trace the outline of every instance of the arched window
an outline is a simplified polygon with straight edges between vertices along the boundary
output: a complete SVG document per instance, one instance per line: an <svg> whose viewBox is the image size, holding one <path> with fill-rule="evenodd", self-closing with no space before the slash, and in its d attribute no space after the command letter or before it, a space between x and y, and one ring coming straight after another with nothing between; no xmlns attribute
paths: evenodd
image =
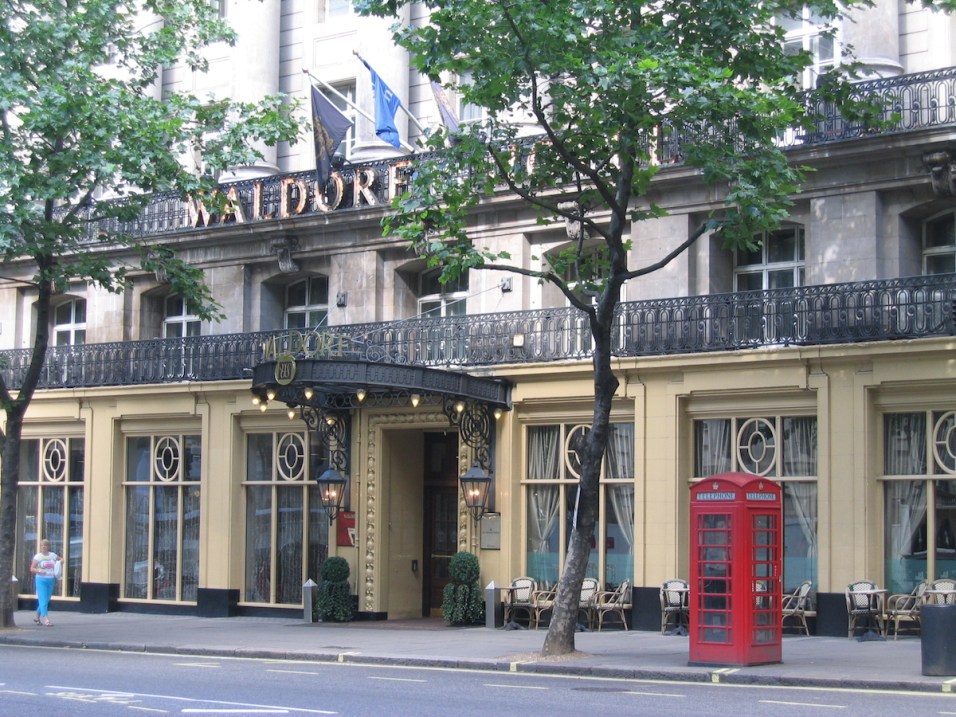
<svg viewBox="0 0 956 717"><path fill-rule="evenodd" d="M944 214L936 216L926 221L923 228L923 275L929 275L952 273L956 272L956 212L950 210Z"/></svg>
<svg viewBox="0 0 956 717"><path fill-rule="evenodd" d="M68 346L85 344L86 320L86 299L71 299L56 306L53 310L53 346Z"/></svg>
<svg viewBox="0 0 956 717"><path fill-rule="evenodd" d="M321 276L317 276L295 282L286 288L284 319L285 328L312 328L326 325L328 317L328 278Z"/></svg>
<svg viewBox="0 0 956 717"><path fill-rule="evenodd" d="M175 338L199 336L201 332L201 323L199 318L190 311L184 298L180 295L174 294L165 298L165 305L163 327L163 338Z"/></svg>
<svg viewBox="0 0 956 717"><path fill-rule="evenodd" d="M754 240L757 246L754 250L738 249L735 255L734 282L736 291L758 290L795 287L804 285L804 234L802 228L794 226L779 229L775 231L755 235Z"/></svg>

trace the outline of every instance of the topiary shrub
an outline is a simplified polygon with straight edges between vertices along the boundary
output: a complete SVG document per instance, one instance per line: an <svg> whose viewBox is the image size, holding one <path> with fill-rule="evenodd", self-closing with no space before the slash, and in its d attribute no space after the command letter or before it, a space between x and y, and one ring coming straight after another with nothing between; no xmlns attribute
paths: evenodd
<svg viewBox="0 0 956 717"><path fill-rule="evenodd" d="M331 622L347 622L353 619L353 606L348 581L350 571L348 563L343 557L330 557L323 563L320 574L321 581L318 587L318 597L316 603L316 612L319 620Z"/></svg>
<svg viewBox="0 0 956 717"><path fill-rule="evenodd" d="M484 620L484 603L482 591L478 583L480 571L478 558L474 554L467 552L458 552L450 559L449 570L450 582L444 587L442 607L444 619L450 625L460 625L480 623Z"/></svg>

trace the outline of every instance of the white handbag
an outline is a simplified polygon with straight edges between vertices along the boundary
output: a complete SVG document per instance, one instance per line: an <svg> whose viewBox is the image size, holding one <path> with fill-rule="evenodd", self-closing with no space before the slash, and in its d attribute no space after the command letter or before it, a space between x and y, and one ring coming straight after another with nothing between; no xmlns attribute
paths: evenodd
<svg viewBox="0 0 956 717"><path fill-rule="evenodd" d="M53 574L56 579L62 579L62 560L56 560L54 564Z"/></svg>

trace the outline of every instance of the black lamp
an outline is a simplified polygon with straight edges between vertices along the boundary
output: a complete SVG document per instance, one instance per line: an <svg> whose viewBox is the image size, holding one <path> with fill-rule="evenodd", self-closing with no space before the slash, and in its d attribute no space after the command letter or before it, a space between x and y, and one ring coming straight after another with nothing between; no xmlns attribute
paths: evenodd
<svg viewBox="0 0 956 717"><path fill-rule="evenodd" d="M488 494L493 478L476 461L460 478L465 503L471 512L473 519L477 524L487 507Z"/></svg>
<svg viewBox="0 0 956 717"><path fill-rule="evenodd" d="M330 521L334 521L342 507L347 479L334 468L330 466L316 480L319 490L320 501L328 513Z"/></svg>

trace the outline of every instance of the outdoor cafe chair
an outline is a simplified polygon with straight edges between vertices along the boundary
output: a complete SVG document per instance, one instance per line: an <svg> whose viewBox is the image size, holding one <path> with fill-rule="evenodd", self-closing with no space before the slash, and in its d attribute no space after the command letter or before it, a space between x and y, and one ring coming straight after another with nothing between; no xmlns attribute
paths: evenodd
<svg viewBox="0 0 956 717"><path fill-rule="evenodd" d="M887 623L893 623L894 641L898 637L900 621L914 622L918 629L919 623L920 609L924 599L924 595L929 583L925 580L918 583L911 593L891 594L886 601Z"/></svg>
<svg viewBox="0 0 956 717"><path fill-rule="evenodd" d="M600 582L595 578L587 577L583 579L579 600L579 616L583 611L585 620L585 626L589 629L593 628L596 618L594 610L595 606L595 600L600 588Z"/></svg>
<svg viewBox="0 0 956 717"><path fill-rule="evenodd" d="M944 578L931 581L924 592L924 604L956 604L956 579L948 578Z"/></svg>
<svg viewBox="0 0 956 717"><path fill-rule="evenodd" d="M520 577L512 580L511 584L505 595L504 624L515 622L515 616L519 613L524 613L530 623L533 610L531 597L537 588L535 580L529 577Z"/></svg>
<svg viewBox="0 0 956 717"><path fill-rule="evenodd" d="M599 592L596 596L594 608L597 620L597 630L601 631L604 621L611 616L617 616L620 620L624 630L628 630L626 615L631 608L631 593L629 580L624 580L615 590Z"/></svg>
<svg viewBox="0 0 956 717"><path fill-rule="evenodd" d="M807 617L813 617L817 613L812 609L811 596L812 584L811 580L805 580L792 593L783 595L781 627L785 626L787 618L794 618L802 627L805 632L809 637L809 628L807 622Z"/></svg>
<svg viewBox="0 0 956 717"><path fill-rule="evenodd" d="M688 600L689 586L686 580L680 579L670 579L663 583L660 590L661 622L661 634L665 633L668 625L673 618L676 623L676 628L679 630L687 625L689 621L689 605Z"/></svg>
<svg viewBox="0 0 956 717"><path fill-rule="evenodd" d="M848 618L848 637L853 637L857 624L863 621L864 625L869 629L876 625L881 636L885 634L884 596L886 591L879 588L874 582L867 580L858 580L848 585L845 591L845 595Z"/></svg>
<svg viewBox="0 0 956 717"><path fill-rule="evenodd" d="M556 591L551 588L546 590L536 590L532 593L531 600L531 604L532 616L529 625L532 629L537 629L541 623L542 617L545 613L553 610L556 595Z"/></svg>

